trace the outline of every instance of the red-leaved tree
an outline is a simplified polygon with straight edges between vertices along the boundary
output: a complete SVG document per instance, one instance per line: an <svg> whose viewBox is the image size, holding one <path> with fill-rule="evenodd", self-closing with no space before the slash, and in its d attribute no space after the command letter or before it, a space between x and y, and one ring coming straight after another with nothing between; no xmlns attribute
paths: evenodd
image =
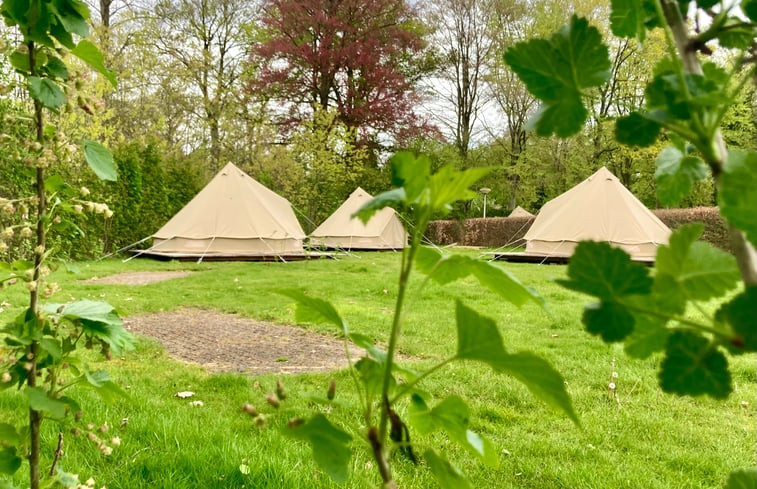
<svg viewBox="0 0 757 489"><path fill-rule="evenodd" d="M403 0L263 0L261 42L254 47L251 54L251 62L258 67L258 76L251 88L279 103L282 108L282 122L296 123L311 117L314 109L322 108L337 113L337 119L367 139L381 132L399 138L416 132L422 125L412 109L419 98L414 90L415 81L423 70L421 53L424 47L420 26L413 12Z"/></svg>

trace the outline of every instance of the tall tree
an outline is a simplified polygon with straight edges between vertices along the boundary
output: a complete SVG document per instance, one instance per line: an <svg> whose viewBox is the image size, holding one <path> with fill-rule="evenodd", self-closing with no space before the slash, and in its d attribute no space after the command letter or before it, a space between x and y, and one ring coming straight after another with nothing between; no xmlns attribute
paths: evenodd
<svg viewBox="0 0 757 489"><path fill-rule="evenodd" d="M436 94L453 116L452 121L445 117L441 119L451 130L455 146L464 161L467 156L474 130L480 111L487 101L483 93L484 85L484 77L488 71L488 65L492 60L494 44L490 31L495 13L493 0L439 0L430 4L428 16L430 23L436 28L432 37L434 46L440 53L442 61L440 73L441 77L433 82Z"/></svg>
<svg viewBox="0 0 757 489"><path fill-rule="evenodd" d="M166 74L173 80L178 80L184 85L184 93L190 102L187 106L195 120L203 130L201 134L206 141L210 169L215 172L220 168L224 135L222 131L223 122L231 107L236 101L239 74L246 50L242 27L243 23L251 17L249 3L241 0L160 0L155 7L151 35L157 49L166 65Z"/></svg>
<svg viewBox="0 0 757 489"><path fill-rule="evenodd" d="M414 13L403 0L264 0L261 25L268 38L253 49L251 62L262 67L252 89L269 94L286 109L279 121L292 123L311 119L316 109L336 111L338 121L357 130L364 139L382 133L399 137L421 126L413 109L417 96L413 86L418 72L418 56L424 45Z"/></svg>

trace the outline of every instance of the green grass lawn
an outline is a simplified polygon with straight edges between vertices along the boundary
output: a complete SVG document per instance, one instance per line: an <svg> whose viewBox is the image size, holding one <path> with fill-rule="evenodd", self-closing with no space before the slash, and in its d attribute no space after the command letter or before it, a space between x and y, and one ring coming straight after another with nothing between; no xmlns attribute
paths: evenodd
<svg viewBox="0 0 757 489"><path fill-rule="evenodd" d="M563 265L501 264L544 297L549 313L531 304L517 310L469 279L442 287L414 278L400 351L412 359L410 366L421 368L455 351L454 297L497 321L508 351L529 350L547 359L564 377L581 426L533 398L522 384L476 363L455 363L425 381L422 387L438 398L456 393L470 402L472 429L489 437L500 452L500 467L493 471L451 445L442 434L413 440L425 446L443 447L479 488L720 488L731 470L755 465L757 386L754 355L730 358L735 392L726 400L680 398L662 393L657 385L658 356L642 361L628 358L619 345L606 345L583 331L580 319L582 307L589 299L555 285L552 280L566 275ZM283 377L289 396L279 413L265 405L264 395L274 388L277 377L215 374L170 359L156 341L140 338L136 349L104 365L131 396L129 400L103 406L89 390L77 393L83 401L84 418L77 426L109 424L109 431L100 438L120 437L121 443L109 457L99 453L94 443L66 432L62 468L111 488L266 488L379 487L379 479L365 444L356 441L350 481L340 486L330 481L313 463L308 446L279 433L290 417L311 414L307 395L324 395L330 378L336 379L338 405L329 416L338 425L360 427L359 406L346 371ZM349 258L286 263L186 263L133 260L125 264L116 260L78 264L79 273L54 272L63 289L54 298L55 303L84 298L107 300L126 316L188 306L212 309L280 323L295 324L293 301L274 291L294 287L334 303L355 332L365 333L381 344L386 341L396 294L399 253L362 253ZM84 284L81 279L138 270L194 270L191 276L143 286ZM395 456L392 461L400 488L435 487L430 471ZM2 290L3 322L18 314L28 298L22 287ZM23 419L20 399L11 391L0 392L0 420ZM239 408L249 401L270 416L268 426L259 429ZM49 467L57 439L57 426L47 422L44 433L44 461ZM204 405L196 408L174 394L189 389ZM618 400L607 392L614 363ZM332 335L337 332L327 326L307 324L302 327ZM129 418L124 429L118 428L123 418ZM15 480L24 485L24 473ZM250 473L239 470L243 463Z"/></svg>

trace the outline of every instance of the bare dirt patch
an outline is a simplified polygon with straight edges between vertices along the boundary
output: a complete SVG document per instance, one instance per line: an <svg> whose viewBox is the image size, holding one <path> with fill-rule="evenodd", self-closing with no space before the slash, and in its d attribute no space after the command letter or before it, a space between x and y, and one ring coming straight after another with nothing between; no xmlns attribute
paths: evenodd
<svg viewBox="0 0 757 489"><path fill-rule="evenodd" d="M93 277L82 282L87 283L114 284L123 285L142 285L159 282L171 279L183 277L190 275L191 271L149 271L145 272L128 272L102 277Z"/></svg>
<svg viewBox="0 0 757 489"><path fill-rule="evenodd" d="M124 320L125 326L131 332L158 339L170 356L179 360L201 365L212 371L238 372L251 374L320 372L333 370L346 367L343 342L338 339L291 326L256 321L241 317L202 309L183 308L175 311L132 316ZM362 350L352 349L353 360L362 356Z"/></svg>

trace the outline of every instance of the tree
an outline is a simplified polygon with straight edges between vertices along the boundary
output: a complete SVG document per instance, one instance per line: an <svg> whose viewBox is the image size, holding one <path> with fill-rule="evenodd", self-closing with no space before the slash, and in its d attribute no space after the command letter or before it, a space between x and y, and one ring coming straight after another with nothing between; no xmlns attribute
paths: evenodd
<svg viewBox="0 0 757 489"><path fill-rule="evenodd" d="M403 0L267 0L263 2L261 24L265 39L252 49L251 62L261 67L257 81L251 84L251 90L267 94L282 106L283 112L278 119L280 123L289 124L311 119L316 109L327 111L335 110L339 122L357 131L363 140L373 139L380 133L400 138L419 129L420 122L414 111L414 104L419 98L413 87L420 68L417 59L424 46L414 13Z"/></svg>
<svg viewBox="0 0 757 489"><path fill-rule="evenodd" d="M208 159L211 172L217 171L221 165L224 134L222 130L223 125L237 99L239 78L246 49L242 27L250 17L249 3L238 0L161 0L155 7L149 31L158 52L161 56L165 72L161 76L164 85L180 83L179 92L183 94L187 102L184 106L197 122L186 120L181 122L189 127L199 122L201 132L194 128L193 135L207 141Z"/></svg>
<svg viewBox="0 0 757 489"><path fill-rule="evenodd" d="M443 0L431 3L428 15L430 25L436 27L432 37L432 41L441 58L440 80L432 80L431 83L438 98L443 101L445 110L437 111L436 118L451 131L455 145L461 157L466 160L477 119L480 111L487 101L487 97L482 93L485 87L484 81L494 46L490 31L494 14L493 2L486 0ZM454 120L450 122L444 114L448 110L453 116Z"/></svg>

